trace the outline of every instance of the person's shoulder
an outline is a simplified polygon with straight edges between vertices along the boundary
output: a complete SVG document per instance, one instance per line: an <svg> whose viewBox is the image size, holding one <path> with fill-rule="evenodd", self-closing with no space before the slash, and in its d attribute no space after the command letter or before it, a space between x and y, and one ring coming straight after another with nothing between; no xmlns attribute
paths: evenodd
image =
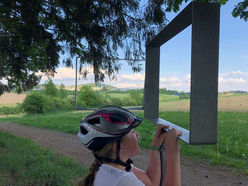
<svg viewBox="0 0 248 186"><path fill-rule="evenodd" d="M119 179L118 184L118 186L131 186L129 185L136 186L144 186L144 184L132 173L134 172L126 172L126 173L122 175L123 176Z"/></svg>

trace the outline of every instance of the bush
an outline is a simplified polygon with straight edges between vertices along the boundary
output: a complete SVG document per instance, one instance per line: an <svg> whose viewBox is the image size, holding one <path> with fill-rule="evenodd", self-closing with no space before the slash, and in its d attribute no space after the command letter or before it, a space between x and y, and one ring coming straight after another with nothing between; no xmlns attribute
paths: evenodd
<svg viewBox="0 0 248 186"><path fill-rule="evenodd" d="M121 99L116 97L112 97L111 100L111 105L120 106L122 106L124 102L123 103L123 99L122 101Z"/></svg>
<svg viewBox="0 0 248 186"><path fill-rule="evenodd" d="M131 106L137 106L142 105L143 101L143 95L141 94L137 91L133 91L129 93L129 95L131 102L129 106L133 105Z"/></svg>
<svg viewBox="0 0 248 186"><path fill-rule="evenodd" d="M67 110L73 110L75 105L75 97L73 96L69 96L64 99L63 100L64 104L62 105L64 105L64 109Z"/></svg>
<svg viewBox="0 0 248 186"><path fill-rule="evenodd" d="M59 85L58 96L62 99L63 99L67 97L68 95L68 93L65 89L65 88L64 84L61 83L60 87Z"/></svg>
<svg viewBox="0 0 248 186"><path fill-rule="evenodd" d="M45 95L51 96L55 97L58 96L58 90L55 85L50 78L44 85L45 89L44 91Z"/></svg>
<svg viewBox="0 0 248 186"><path fill-rule="evenodd" d="M0 108L0 114L6 115L7 114L18 114L24 111L22 109L19 103L17 106L13 107L8 106L4 106Z"/></svg>
<svg viewBox="0 0 248 186"><path fill-rule="evenodd" d="M69 97L64 99L56 98L56 97L52 99L53 101L54 106L54 110L72 110L74 107L74 100L73 98L69 98Z"/></svg>
<svg viewBox="0 0 248 186"><path fill-rule="evenodd" d="M129 106L133 105L132 102L131 98L129 97L124 97L122 101L123 103L122 107L123 106Z"/></svg>
<svg viewBox="0 0 248 186"><path fill-rule="evenodd" d="M43 95L41 92L37 91L32 91L30 95L28 95L22 104L22 106L23 110L29 114L45 113L46 112L57 111L70 110L74 109L74 96L70 96L64 97L63 96L65 96L63 93L62 97L64 98L62 98L49 95Z"/></svg>
<svg viewBox="0 0 248 186"><path fill-rule="evenodd" d="M44 94L44 108L45 108L44 112L48 112L55 111L56 110L55 99L55 98L50 97L52 96L45 96Z"/></svg>
<svg viewBox="0 0 248 186"><path fill-rule="evenodd" d="M23 107L24 111L30 114L44 113L47 110L46 105L46 98L41 94L37 92L31 92L31 94L26 97L22 104L22 109Z"/></svg>
<svg viewBox="0 0 248 186"><path fill-rule="evenodd" d="M98 93L94 92L90 86L82 86L79 92L79 94L78 105L82 107L99 107L103 105L104 105L104 97L102 96Z"/></svg>
<svg viewBox="0 0 248 186"><path fill-rule="evenodd" d="M190 99L190 95L184 92L181 92L179 96L179 99Z"/></svg>

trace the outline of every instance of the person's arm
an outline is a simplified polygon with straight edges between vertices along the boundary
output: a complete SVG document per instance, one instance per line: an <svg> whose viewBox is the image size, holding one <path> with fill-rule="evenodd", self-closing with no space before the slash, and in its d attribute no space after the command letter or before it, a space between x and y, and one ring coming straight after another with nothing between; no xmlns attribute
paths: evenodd
<svg viewBox="0 0 248 186"><path fill-rule="evenodd" d="M147 186L159 186L161 178L161 169L160 152L158 151L150 150L150 153L148 167L146 171L141 170L135 167L134 167L133 171L136 176ZM163 132L163 128L168 128L168 126L164 125L158 125L156 131L152 144L153 147L160 147L163 141L165 136L165 132Z"/></svg>
<svg viewBox="0 0 248 186"><path fill-rule="evenodd" d="M164 144L165 144L166 152L166 175L165 186L180 186L181 184L180 164L180 147L177 139L181 134L181 132L175 129L172 129L167 132L166 132Z"/></svg>

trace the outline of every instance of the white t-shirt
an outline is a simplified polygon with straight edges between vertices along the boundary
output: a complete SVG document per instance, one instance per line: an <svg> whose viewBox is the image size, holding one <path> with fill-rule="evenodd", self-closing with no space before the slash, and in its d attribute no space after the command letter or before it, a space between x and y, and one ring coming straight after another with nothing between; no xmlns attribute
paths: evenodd
<svg viewBox="0 0 248 186"><path fill-rule="evenodd" d="M134 174L132 171L128 172L118 169L110 165L106 164L102 164L98 171L97 172L95 177L94 186L145 186Z"/></svg>

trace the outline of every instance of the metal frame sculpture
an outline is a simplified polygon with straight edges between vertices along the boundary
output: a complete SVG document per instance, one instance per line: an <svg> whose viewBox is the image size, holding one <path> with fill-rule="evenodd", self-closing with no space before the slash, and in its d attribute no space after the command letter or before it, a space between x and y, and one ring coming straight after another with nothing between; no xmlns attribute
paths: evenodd
<svg viewBox="0 0 248 186"><path fill-rule="evenodd" d="M218 86L218 71L219 49L219 31L220 9L220 5L217 3L206 3L192 2L178 14L154 39L147 43L146 48L146 67L145 78L144 101L144 111L145 117L155 124L167 124L182 131L183 133L180 139L190 144L215 144L217 141L217 108ZM187 130L163 119L159 118L159 79L160 57L160 46L165 43L190 25L192 25L191 75L190 112L190 131Z"/></svg>
<svg viewBox="0 0 248 186"><path fill-rule="evenodd" d="M219 38L220 5L216 3L203 3L191 2L188 6L181 11L152 41L148 42L146 46L146 67L145 78L144 101L144 116L154 124L164 124L182 131L182 134L179 138L185 142L191 144L217 144L217 116L218 82ZM190 130L187 130L170 122L163 119L159 118L159 80L160 58L160 46L165 43L190 25L192 25L191 62L191 78L190 111ZM166 151L161 151L161 186L165 184L166 166Z"/></svg>

